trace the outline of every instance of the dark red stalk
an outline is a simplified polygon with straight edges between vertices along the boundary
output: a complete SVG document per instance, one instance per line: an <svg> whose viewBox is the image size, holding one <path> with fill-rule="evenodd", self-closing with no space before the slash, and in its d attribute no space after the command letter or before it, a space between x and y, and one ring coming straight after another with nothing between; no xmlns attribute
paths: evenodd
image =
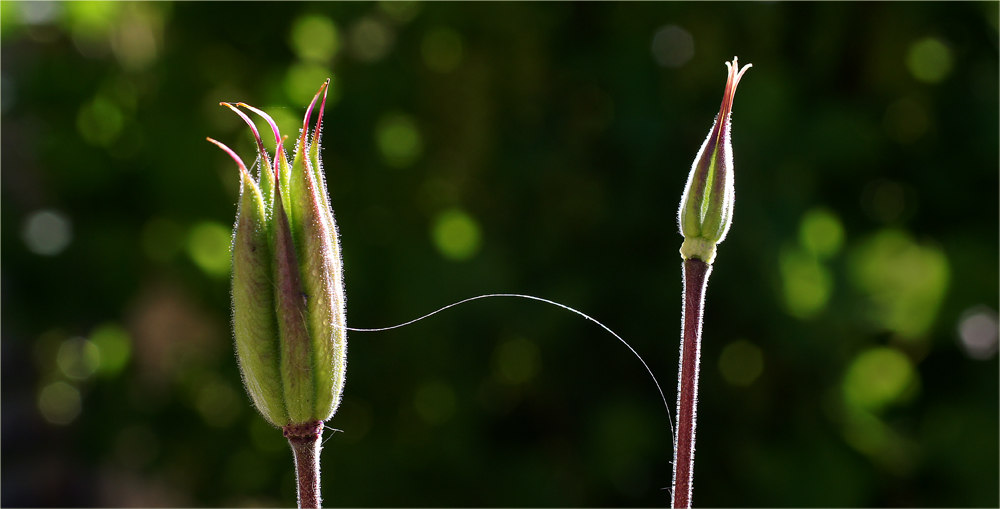
<svg viewBox="0 0 1000 509"><path fill-rule="evenodd" d="M318 509L321 503L320 480L320 464L319 460L320 440L323 427L323 422L316 421L297 425L288 425L283 428L284 436L288 438L295 458L298 489L298 507Z"/></svg>
<svg viewBox="0 0 1000 509"><path fill-rule="evenodd" d="M678 380L677 423L676 443L674 454L673 508L689 508L691 505L697 411L697 400L704 293L711 270L711 266L700 259L692 258L683 261L684 285L684 298Z"/></svg>

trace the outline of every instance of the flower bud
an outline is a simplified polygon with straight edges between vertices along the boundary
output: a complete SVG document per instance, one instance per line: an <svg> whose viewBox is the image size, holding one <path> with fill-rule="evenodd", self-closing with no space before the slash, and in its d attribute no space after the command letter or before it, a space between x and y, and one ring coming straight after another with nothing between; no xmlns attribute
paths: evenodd
<svg viewBox="0 0 1000 509"><path fill-rule="evenodd" d="M288 161L277 125L266 113L243 103L221 103L237 112L250 126L257 142L259 166L258 178L254 178L237 155L222 143L209 139L228 153L239 165L241 180L240 202L233 234L232 312L236 351L245 385L256 407L271 424L279 427L327 420L333 415L340 401L346 365L345 297L338 234L328 197L320 159L320 135L328 82L320 88L307 110L292 161ZM260 115L269 123L275 137L276 151L274 158L269 158L253 121L236 107L242 107ZM310 133L308 123L313 109L322 94L323 99L315 129Z"/></svg>
<svg viewBox="0 0 1000 509"><path fill-rule="evenodd" d="M698 258L710 264L714 259L717 244L724 240L731 224L734 199L732 149L730 138L730 121L733 98L738 84L743 74L753 64L748 64L740 69L735 56L732 62L725 62L729 72L721 107L710 131L693 163L679 209L678 218L680 232L684 239L680 252L684 259Z"/></svg>

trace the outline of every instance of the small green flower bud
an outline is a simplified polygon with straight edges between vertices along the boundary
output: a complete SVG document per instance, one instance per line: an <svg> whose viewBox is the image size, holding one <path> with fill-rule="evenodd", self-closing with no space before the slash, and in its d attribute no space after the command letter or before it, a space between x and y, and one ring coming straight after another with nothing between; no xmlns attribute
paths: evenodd
<svg viewBox="0 0 1000 509"><path fill-rule="evenodd" d="M706 139L700 149L693 163L679 209L678 218L680 233L685 239L680 250L683 259L698 258L711 265L715 257L716 245L724 240L731 224L734 196L732 149L730 138L730 121L733 98L738 84L743 74L753 64L748 64L740 69L735 56L732 62L725 62L729 72L721 108Z"/></svg>
<svg viewBox="0 0 1000 509"><path fill-rule="evenodd" d="M245 385L256 407L269 422L278 427L328 420L333 415L340 401L346 365L345 297L338 234L328 197L320 159L320 135L328 82L321 87L308 108L291 163L283 150L283 140L275 123L266 113L246 104L221 103L234 110L250 125L256 139L260 168L258 178L254 179L238 156L222 143L209 139L228 153L239 165L241 177L241 195L232 244L233 266L232 292L233 302L233 324L237 355ZM262 116L271 126L276 141L276 153L273 160L268 157L254 123L238 107L242 107ZM322 94L323 99L315 129L310 133L308 123L313 109Z"/></svg>

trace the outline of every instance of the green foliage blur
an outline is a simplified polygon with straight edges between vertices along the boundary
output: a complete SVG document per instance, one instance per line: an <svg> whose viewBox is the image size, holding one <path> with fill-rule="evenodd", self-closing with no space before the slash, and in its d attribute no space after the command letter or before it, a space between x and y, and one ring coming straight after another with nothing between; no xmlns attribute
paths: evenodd
<svg viewBox="0 0 1000 509"><path fill-rule="evenodd" d="M729 58L752 64L736 95L733 119L736 201L732 231L720 247L707 295L694 493L695 505L733 507L998 506L998 454L998 3L775 3L302 3L0 2L2 69L2 506L293 506L296 498L288 443L252 409L237 371L229 323L229 242L239 189L236 166L204 137L225 141L252 164L254 149L249 129L219 101L242 101L264 108L293 137L309 100L324 78L333 78L325 124L323 160L342 239L350 327L386 327L464 298L494 292L528 293L574 306L620 332L650 364L673 408L681 306L676 208L692 161L719 108ZM649 375L630 351L593 323L538 301L488 299L468 303L399 330L350 334L346 393L323 453L323 491L328 506L668 506L672 454L667 411Z"/></svg>

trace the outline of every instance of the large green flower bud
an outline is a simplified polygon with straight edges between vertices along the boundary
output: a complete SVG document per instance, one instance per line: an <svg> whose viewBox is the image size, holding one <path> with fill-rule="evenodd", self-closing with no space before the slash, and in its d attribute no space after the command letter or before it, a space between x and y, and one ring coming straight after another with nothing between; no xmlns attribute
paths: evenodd
<svg viewBox="0 0 1000 509"><path fill-rule="evenodd" d="M748 64L740 70L735 56L732 62L725 62L729 72L721 108L706 139L700 149L693 163L679 209L678 218L680 232L685 239L680 250L683 259L698 258L710 264L714 259L717 244L723 241L731 224L734 199L733 164L730 136L730 121L732 104L736 88L743 74L753 64Z"/></svg>
<svg viewBox="0 0 1000 509"><path fill-rule="evenodd" d="M232 282L233 324L237 355L246 388L258 410L272 424L278 427L325 421L333 415L340 401L346 364L345 298L338 234L328 197L320 159L320 136L328 82L320 88L307 111L291 164L284 151L282 138L274 121L264 112L245 104L221 103L237 112L250 126L257 141L259 172L255 180L237 154L223 144L209 139L228 153L240 165L241 193L232 246ZM271 125L276 145L275 158L269 158L254 123L238 107L243 107L263 117ZM323 98L315 128L310 132L308 124L313 109L322 94Z"/></svg>

